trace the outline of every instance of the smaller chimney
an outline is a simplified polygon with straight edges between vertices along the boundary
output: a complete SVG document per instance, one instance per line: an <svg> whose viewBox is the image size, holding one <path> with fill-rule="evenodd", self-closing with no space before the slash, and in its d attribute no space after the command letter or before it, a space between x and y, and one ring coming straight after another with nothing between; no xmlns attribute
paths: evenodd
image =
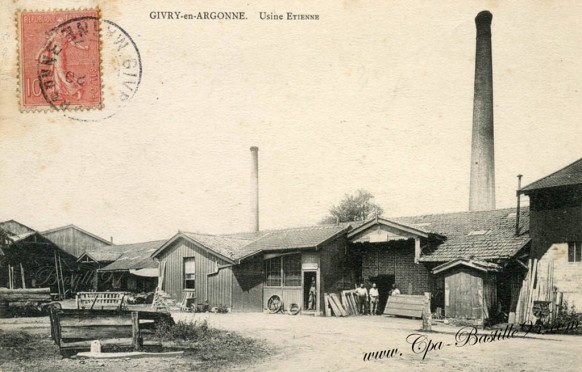
<svg viewBox="0 0 582 372"><path fill-rule="evenodd" d="M252 160L251 169L251 226L253 232L259 232L259 185L258 162L258 154L259 148L255 146L250 147L251 155L251 162Z"/></svg>
<svg viewBox="0 0 582 372"><path fill-rule="evenodd" d="M518 181L518 185L516 195L517 199L516 218L516 233L515 231L516 236L520 236L520 200L521 182L521 178L523 177L520 173L518 176L517 174Z"/></svg>
<svg viewBox="0 0 582 372"><path fill-rule="evenodd" d="M113 236L111 236L110 239L111 244L113 244Z"/></svg>

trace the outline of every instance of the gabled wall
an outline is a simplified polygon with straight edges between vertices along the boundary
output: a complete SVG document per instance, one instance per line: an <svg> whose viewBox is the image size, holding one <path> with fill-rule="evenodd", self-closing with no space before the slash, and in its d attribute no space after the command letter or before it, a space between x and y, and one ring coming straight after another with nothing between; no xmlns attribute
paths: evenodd
<svg viewBox="0 0 582 372"><path fill-rule="evenodd" d="M41 234L50 240L62 249L76 257L79 257L88 250L111 245L110 244L78 230L71 226L66 228L65 228Z"/></svg>
<svg viewBox="0 0 582 372"><path fill-rule="evenodd" d="M383 275L393 275L396 283L402 294L422 295L424 292L431 291L433 286L433 277L423 263L414 263L415 255L415 244L414 240L401 240L381 243L364 243L358 246L362 253L362 275L364 280ZM412 293L408 293L410 287Z"/></svg>
<svg viewBox="0 0 582 372"><path fill-rule="evenodd" d="M230 263L214 255L207 250L199 246L184 238L179 238L156 257L161 261L165 261L165 274L163 286L163 290L169 294L179 303L182 301L184 293L189 291L184 289L184 274L183 265L185 257L195 257L196 276L195 288L196 302L200 304L207 302L211 307L222 305L232 307L232 267L230 267Z"/></svg>

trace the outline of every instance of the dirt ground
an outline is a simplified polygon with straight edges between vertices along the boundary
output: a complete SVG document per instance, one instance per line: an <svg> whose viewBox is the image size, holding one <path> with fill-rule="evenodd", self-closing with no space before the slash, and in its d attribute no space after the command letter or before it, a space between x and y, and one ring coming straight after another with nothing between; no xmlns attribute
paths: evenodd
<svg viewBox="0 0 582 372"><path fill-rule="evenodd" d="M453 370L489 371L501 369L515 371L538 371L558 369L562 371L581 371L582 357L582 337L565 335L545 335L531 334L524 338L521 331L511 338L461 347L455 346L455 334L460 327L437 325L433 327L435 332L426 334L425 342L418 341L414 352L411 343L414 338L421 337L421 321L408 319L379 316L373 317L368 316L341 318L256 314L206 314L174 313L175 320L208 320L210 326L236 332L248 337L264 340L275 348L274 354L253 364L231 366L228 370L259 371L263 370L288 371L294 370L315 371L362 371L383 369L394 370L424 370L428 371ZM110 361L56 359L36 368L36 370L85 371L107 370L144 371L169 371L198 370L196 361L186 357L176 358L156 358ZM27 324L14 320L7 319L0 322L0 328L5 330L22 329L41 335L48 332L48 320L39 319ZM396 349L392 357L375 360L364 361L364 353ZM0 361L1 371L26 370L8 361ZM428 338L432 349L423 358L424 350L428 344Z"/></svg>

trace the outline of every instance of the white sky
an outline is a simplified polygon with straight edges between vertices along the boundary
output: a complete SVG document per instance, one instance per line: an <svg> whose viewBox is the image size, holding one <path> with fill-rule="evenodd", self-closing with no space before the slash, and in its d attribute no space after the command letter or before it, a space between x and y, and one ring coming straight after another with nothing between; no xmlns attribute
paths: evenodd
<svg viewBox="0 0 582 372"><path fill-rule="evenodd" d="M170 237L180 229L212 233L244 231L249 228L250 145L259 146L261 223L262 228L289 227L316 223L347 193L363 187L373 193L387 216L466 211L468 203L475 39L474 15L485 8L493 12L493 43L497 208L515 206L516 174L523 173L525 185L581 157L582 2L568 1L509 2L351 1L322 3L265 1L260 4L203 2L99 2L103 18L116 22L132 36L142 55L143 77L139 92L122 112L100 123L84 123L65 118L59 113L18 113L14 12L16 8L47 9L52 3L18 1L1 3L2 63L0 79L0 220L14 219L40 230L71 223L121 244ZM249 20L242 22L150 20L149 11L246 10ZM258 11L319 13L320 22L258 21ZM61 2L58 7L94 6L96 2Z"/></svg>

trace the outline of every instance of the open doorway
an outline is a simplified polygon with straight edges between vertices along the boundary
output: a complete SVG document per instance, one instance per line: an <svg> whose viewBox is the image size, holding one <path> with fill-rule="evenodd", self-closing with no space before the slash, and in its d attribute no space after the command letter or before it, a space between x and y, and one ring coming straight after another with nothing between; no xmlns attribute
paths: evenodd
<svg viewBox="0 0 582 372"><path fill-rule="evenodd" d="M318 296L317 289L317 272L313 271L303 271L303 311L316 311L317 307Z"/></svg>
<svg viewBox="0 0 582 372"><path fill-rule="evenodd" d="M392 288L392 286L395 282L395 275L380 275L378 276L369 278L370 284L375 283L378 289L379 295L379 300L377 309L378 313L382 314L385 308L388 299L389 293Z"/></svg>

